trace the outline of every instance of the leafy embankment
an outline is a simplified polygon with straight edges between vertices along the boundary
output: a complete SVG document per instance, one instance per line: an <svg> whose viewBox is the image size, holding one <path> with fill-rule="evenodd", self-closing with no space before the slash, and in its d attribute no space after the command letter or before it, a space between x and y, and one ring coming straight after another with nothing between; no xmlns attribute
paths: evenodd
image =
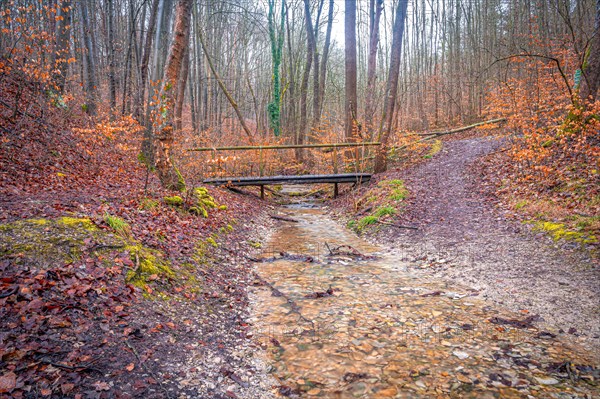
<svg viewBox="0 0 600 399"><path fill-rule="evenodd" d="M389 223L385 221L393 218L393 216L402 211L404 205L403 201L408 195L408 190L405 188L402 180L391 179L389 180L382 180L368 189L368 190L353 201L353 209L354 217L348 221L347 226L360 234L364 232L368 229L376 228L382 223Z"/></svg>
<svg viewBox="0 0 600 399"><path fill-rule="evenodd" d="M504 150L495 154L488 160L485 172L488 179L492 180L502 201L512 209L518 218L533 226L533 230L545 232L555 240L575 242L597 248L600 231L600 119L600 100L589 104L564 90L564 83L555 79L555 65L538 65L535 60L527 60L525 64L539 71L537 80L533 82L514 80L491 96L490 111L507 117L511 142ZM578 60L571 54L566 54L566 68L576 70Z"/></svg>
<svg viewBox="0 0 600 399"><path fill-rule="evenodd" d="M245 336L243 320L250 266L238 260L251 246L244 244L251 234L247 225L262 215L262 206L248 198L236 196L225 190L192 186L184 194L166 191L138 159L142 128L130 118L92 123L68 99L59 107L34 83L3 75L0 81L0 139L0 318L3 322L0 339L0 396L32 398L37 397L164 397L167 388L176 385L173 363L187 360L191 349L203 342L203 353L220 352L223 357ZM190 397L202 397L190 387ZM224 248L236 249L230 255ZM198 368L196 378L203 381Z"/></svg>

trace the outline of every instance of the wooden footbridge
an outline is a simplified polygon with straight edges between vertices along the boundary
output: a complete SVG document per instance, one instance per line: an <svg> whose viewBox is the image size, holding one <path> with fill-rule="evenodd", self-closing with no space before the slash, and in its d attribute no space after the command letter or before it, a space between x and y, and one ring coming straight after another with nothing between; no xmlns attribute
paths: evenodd
<svg viewBox="0 0 600 399"><path fill-rule="evenodd" d="M258 152L258 176L218 176L205 179L202 183L220 186L259 186L261 190L261 198L264 198L264 186L284 184L318 184L329 183L334 184L334 198L338 193L338 184L347 183L358 185L371 180L371 174L364 172L365 166L359 155L359 150L362 149L364 160L364 152L367 147L380 146L378 142L366 142L364 143L343 143L325 144L291 145L246 146L228 147L206 147L190 149L189 151L212 152L214 160L218 160L216 153L226 151L251 151ZM331 154L331 158L333 173L329 174L311 174L289 175L285 174L271 175L264 175L264 152L268 150L285 150L322 149ZM351 160L350 169L347 173L338 173L341 161L338 151L341 147L353 153L348 156L342 154L341 158ZM216 174L214 168L212 174ZM347 169L344 164L343 170Z"/></svg>

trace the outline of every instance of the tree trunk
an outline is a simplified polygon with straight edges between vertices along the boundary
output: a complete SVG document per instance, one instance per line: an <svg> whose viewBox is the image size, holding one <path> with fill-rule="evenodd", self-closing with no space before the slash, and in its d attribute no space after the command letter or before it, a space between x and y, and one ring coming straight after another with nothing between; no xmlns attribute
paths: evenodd
<svg viewBox="0 0 600 399"><path fill-rule="evenodd" d="M190 58L189 35L189 29L188 31L188 37L185 39L187 44L184 53L183 57L181 75L178 84L176 98L175 113L176 127L176 131L182 131L182 117L185 95L186 88L189 74Z"/></svg>
<svg viewBox="0 0 600 399"><path fill-rule="evenodd" d="M356 33L356 0L346 0L345 3L345 137L346 141L356 141L355 129L357 113L357 64Z"/></svg>
<svg viewBox="0 0 600 399"><path fill-rule="evenodd" d="M55 82L57 89L60 94L63 94L67 77L69 65L68 61L70 52L69 47L71 30L72 28L71 19L72 9L71 0L63 0L60 5L59 12L59 21L57 25L56 42L56 48L54 58L54 66L57 72L55 76Z"/></svg>
<svg viewBox="0 0 600 399"><path fill-rule="evenodd" d="M202 34L201 29L199 29L198 36L209 67L221 90L227 99L234 110L239 121L243 129L252 143L253 141L252 133L246 123L237 103L232 96L226 86L224 82L216 70L213 63L211 58L207 50L208 50Z"/></svg>
<svg viewBox="0 0 600 399"><path fill-rule="evenodd" d="M587 58L587 65L584 66L583 71L583 75L582 86L580 92L581 97L584 101L586 100L595 101L600 84L600 0L596 0L596 12L594 36L589 51L589 55Z"/></svg>
<svg viewBox="0 0 600 399"><path fill-rule="evenodd" d="M141 119L144 114L144 103L148 73L149 60L152 47L152 42L156 25L158 11L160 0L154 0L152 4L152 11L151 9L148 31L146 34L142 58L140 66L140 84L139 93L134 112L134 115L139 122L143 122Z"/></svg>
<svg viewBox="0 0 600 399"><path fill-rule="evenodd" d="M323 50L323 55L321 61L321 65L319 69L320 76L319 79L319 87L317 95L318 103L318 107L316 120L319 122L322 115L322 112L324 101L327 72L327 62L328 62L330 46L333 21L334 5L334 0L329 0L329 6L327 28Z"/></svg>
<svg viewBox="0 0 600 399"><path fill-rule="evenodd" d="M268 23L273 69L273 101L268 104L268 110L271 127L275 136L280 136L281 114L281 94L280 71L284 34L285 8L285 0L282 0L280 26L278 31L276 31L275 22L275 0L269 0Z"/></svg>
<svg viewBox="0 0 600 399"><path fill-rule="evenodd" d="M380 173L386 170L388 142L392 129L393 125L395 105L397 98L397 94L403 34L406 14L407 10L408 0L400 0L398 4L394 22L390 64L384 104L384 112L380 126L378 137L378 141L382 143L376 154L374 169L375 173Z"/></svg>
<svg viewBox="0 0 600 399"><path fill-rule="evenodd" d="M365 103L365 123L368 135L370 138L374 129L373 122L375 111L375 103L376 67L376 60L379 41L379 28L381 15L383 8L383 0L371 0L370 21L369 53L368 60L367 87Z"/></svg>
<svg viewBox="0 0 600 399"><path fill-rule="evenodd" d="M306 62L301 84L300 89L301 98L300 103L300 124L296 144L303 144L307 133L308 121L308 86L311 68L314 57L315 46L314 33L310 10L310 0L304 0L305 15L305 19L307 34L307 49ZM304 153L302 149L296 149L296 157L298 162L302 162Z"/></svg>
<svg viewBox="0 0 600 399"><path fill-rule="evenodd" d="M189 44L186 40L189 36L191 13L193 0L180 0L177 5L174 35L165 68L160 92L158 97L160 101L158 105L153 111L153 120L156 131L154 142L155 158L155 165L160 181L165 188L182 191L185 187L185 183L181 175L172 162L170 151L174 140L174 127L178 122L174 113L175 97L178 83L181 78L183 60L185 49Z"/></svg>
<svg viewBox="0 0 600 399"><path fill-rule="evenodd" d="M85 48L83 56L84 64L84 77L85 83L84 88L86 99L85 109L88 114L92 116L96 115L97 87L96 67L94 54L95 52L95 48L92 36L91 26L89 22L88 13L88 4L87 0L80 0L79 5L81 24L80 23L82 41Z"/></svg>
<svg viewBox="0 0 600 399"><path fill-rule="evenodd" d="M313 104L312 127L316 128L318 124L320 119L319 115L319 111L320 107L318 94L320 85L319 81L320 77L320 65L319 61L318 40L319 31L320 23L320 18L322 10L324 4L324 0L320 0L319 2L316 20L314 26L314 59L313 63L314 67L313 80Z"/></svg>
<svg viewBox="0 0 600 399"><path fill-rule="evenodd" d="M114 0L107 0L107 24L108 36L107 34L108 41L107 45L108 49L109 73L109 99L111 120L116 109L116 68L115 61L114 42L115 38L114 31Z"/></svg>

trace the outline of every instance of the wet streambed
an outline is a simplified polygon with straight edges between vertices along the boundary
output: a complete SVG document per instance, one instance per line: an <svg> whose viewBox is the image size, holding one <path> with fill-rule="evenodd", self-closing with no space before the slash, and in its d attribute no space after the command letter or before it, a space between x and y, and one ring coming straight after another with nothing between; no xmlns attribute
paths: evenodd
<svg viewBox="0 0 600 399"><path fill-rule="evenodd" d="M527 314L513 314L499 310L480 300L477 292L438 281L418 279L407 273L405 263L388 255L330 219L322 208L295 206L284 210L285 215L298 222L282 222L264 250L263 259L268 260L256 264L256 286L252 288L254 334L265 350L265 356L279 385L272 388L277 395L286 396L339 398L488 397L585 397L596 393L597 369L588 367L592 361L566 346L550 331L541 331L530 325ZM356 254L369 255L366 259Z"/></svg>

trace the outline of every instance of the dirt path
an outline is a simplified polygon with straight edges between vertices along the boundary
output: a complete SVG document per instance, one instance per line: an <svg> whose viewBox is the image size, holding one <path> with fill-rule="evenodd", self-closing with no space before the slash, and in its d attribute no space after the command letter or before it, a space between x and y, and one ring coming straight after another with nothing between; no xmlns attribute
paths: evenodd
<svg viewBox="0 0 600 399"><path fill-rule="evenodd" d="M540 316L539 325L578 340L595 349L600 348L600 271L581 252L558 249L552 241L542 235L534 235L524 226L509 220L481 190L476 166L482 157L500 148L500 142L492 138L473 138L444 143L444 149L431 160L401 175L410 191L411 199L399 222L420 226L420 230L388 230L379 234L376 240L384 242L411 265L411 269L423 276L439 277L479 290L481 295L514 311L527 311Z"/></svg>

